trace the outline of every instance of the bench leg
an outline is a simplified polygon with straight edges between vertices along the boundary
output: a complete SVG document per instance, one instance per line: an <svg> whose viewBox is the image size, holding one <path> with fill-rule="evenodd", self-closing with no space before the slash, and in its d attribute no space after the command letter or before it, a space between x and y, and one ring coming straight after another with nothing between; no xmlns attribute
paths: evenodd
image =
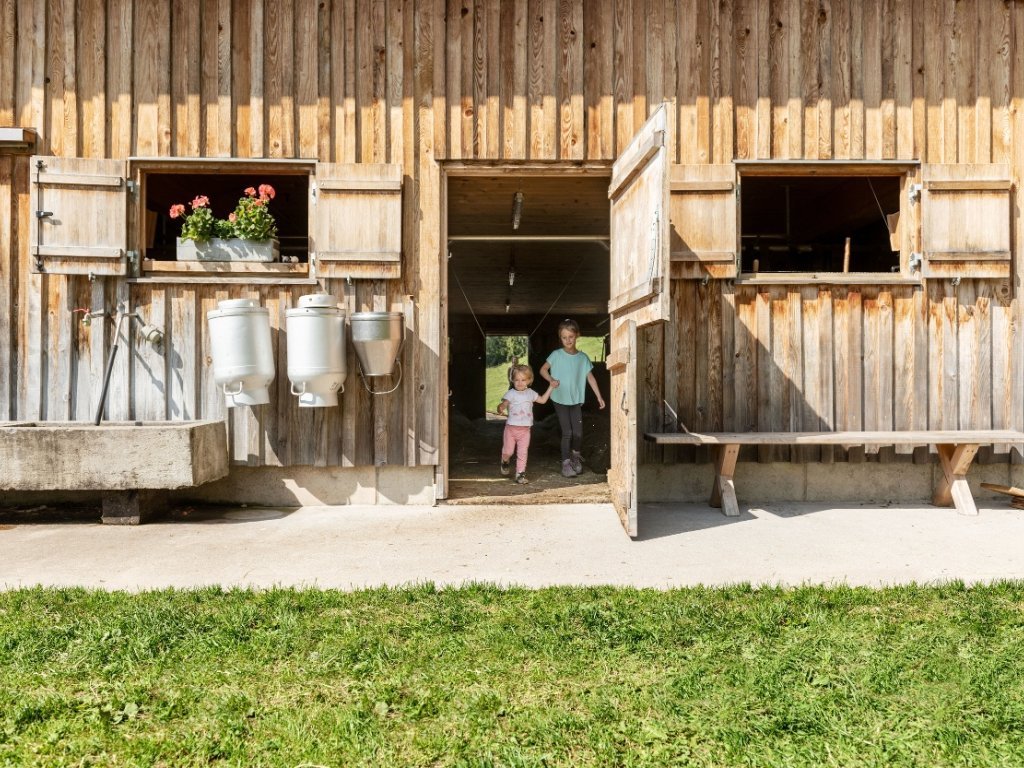
<svg viewBox="0 0 1024 768"><path fill-rule="evenodd" d="M933 504L940 506L955 506L960 514L969 515L978 515L977 509L966 478L966 474L980 446L967 444L960 445L942 444L936 446L939 456L943 474L933 494Z"/></svg>
<svg viewBox="0 0 1024 768"><path fill-rule="evenodd" d="M734 487L733 477L740 446L731 444L715 447L715 474L714 483L709 504L714 507L720 507L726 516L736 516L740 514Z"/></svg>

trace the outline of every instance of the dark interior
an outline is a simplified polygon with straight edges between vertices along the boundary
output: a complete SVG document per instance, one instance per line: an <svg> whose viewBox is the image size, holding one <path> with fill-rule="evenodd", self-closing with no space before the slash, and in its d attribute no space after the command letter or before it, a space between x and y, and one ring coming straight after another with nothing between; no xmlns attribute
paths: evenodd
<svg viewBox="0 0 1024 768"><path fill-rule="evenodd" d="M264 183L271 184L276 194L269 206L277 224L282 258L294 256L301 262L308 261L308 219L309 175L305 173L269 173L263 170L204 172L148 173L145 177L146 210L148 215L146 253L147 259L170 260L175 259L175 239L181 233L181 219L170 219L169 212L171 205L182 202L186 207L186 213L191 211L190 203L196 196L205 195L210 198L210 207L217 218L225 218L235 207L247 187L256 187Z"/></svg>
<svg viewBox="0 0 1024 768"><path fill-rule="evenodd" d="M741 183L742 272L843 272L846 238L850 239L848 272L888 272L900 269L899 249L892 249L886 215L899 213L901 176L744 176Z"/></svg>
<svg viewBox="0 0 1024 768"><path fill-rule="evenodd" d="M450 349L450 384L453 406L470 419L484 416L484 335L529 335L530 349L529 362L537 372L549 353L558 346L557 324L566 317L576 320L583 336L604 336L608 333L609 265L608 239L609 231L608 177L563 174L558 176L457 176L448 180L448 282ZM516 192L522 196L517 228L514 224ZM551 406L538 406L535 413L541 415ZM567 241L544 238L575 238ZM604 377L603 367L595 374Z"/></svg>

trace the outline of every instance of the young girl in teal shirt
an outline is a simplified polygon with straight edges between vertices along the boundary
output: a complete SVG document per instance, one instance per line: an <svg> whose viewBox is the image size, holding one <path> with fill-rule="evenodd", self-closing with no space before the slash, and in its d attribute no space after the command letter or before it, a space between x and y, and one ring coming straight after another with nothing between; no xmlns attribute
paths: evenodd
<svg viewBox="0 0 1024 768"><path fill-rule="evenodd" d="M551 384L551 399L560 424L562 436L561 444L562 474L566 477L574 477L582 472L582 459L580 451L582 444L582 408L588 383L595 395L600 409L604 408L605 404L592 371L593 365L588 356L575 346L580 333L577 322L567 318L557 326L561 347L552 352L540 369L540 375Z"/></svg>

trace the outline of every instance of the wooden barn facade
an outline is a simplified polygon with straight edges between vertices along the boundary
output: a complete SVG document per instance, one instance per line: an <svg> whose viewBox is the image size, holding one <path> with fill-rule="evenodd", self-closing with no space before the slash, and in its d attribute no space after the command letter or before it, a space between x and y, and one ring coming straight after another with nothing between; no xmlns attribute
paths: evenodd
<svg viewBox="0 0 1024 768"><path fill-rule="evenodd" d="M586 333L608 334L613 496L626 517L635 508L645 467L707 462L703 449L648 445L639 433L683 424L693 431L1024 429L1024 343L1019 185L1024 174L1024 4L1018 0L10 0L0 0L0 421L88 421L96 408L115 325L98 319L85 328L79 310L132 310L166 334L156 347L125 323L107 398L106 419L148 421L226 418L232 464L240 477L314 477L346 487L376 486L379 501L444 497L450 404L477 352L470 337L549 327L552 317L577 316ZM354 359L339 407L300 409L286 381L285 313L303 294L332 292L349 311L402 311L406 328L401 383L392 394L372 395L356 379ZM285 262L204 266L175 261L168 206L202 193L227 202L244 186L273 182ZM206 313L224 299L249 297L270 309L277 369L270 405L228 409L212 377ZM865 461L863 449L765 447L739 458L822 464ZM918 466L933 462L926 448L868 449L868 460ZM985 456L1010 468L1020 449L996 445ZM509 215L517 192L523 192L522 224Z"/></svg>

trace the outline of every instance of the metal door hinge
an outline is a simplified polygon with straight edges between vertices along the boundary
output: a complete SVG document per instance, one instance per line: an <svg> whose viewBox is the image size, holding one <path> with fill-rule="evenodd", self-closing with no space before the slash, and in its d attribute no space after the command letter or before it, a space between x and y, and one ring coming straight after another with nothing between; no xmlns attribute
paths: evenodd
<svg viewBox="0 0 1024 768"><path fill-rule="evenodd" d="M908 188L908 199L910 203L914 203L919 200L923 189L923 184L911 184Z"/></svg>
<svg viewBox="0 0 1024 768"><path fill-rule="evenodd" d="M130 193L137 194L139 190L139 184L133 180L126 180L125 183L126 190Z"/></svg>

